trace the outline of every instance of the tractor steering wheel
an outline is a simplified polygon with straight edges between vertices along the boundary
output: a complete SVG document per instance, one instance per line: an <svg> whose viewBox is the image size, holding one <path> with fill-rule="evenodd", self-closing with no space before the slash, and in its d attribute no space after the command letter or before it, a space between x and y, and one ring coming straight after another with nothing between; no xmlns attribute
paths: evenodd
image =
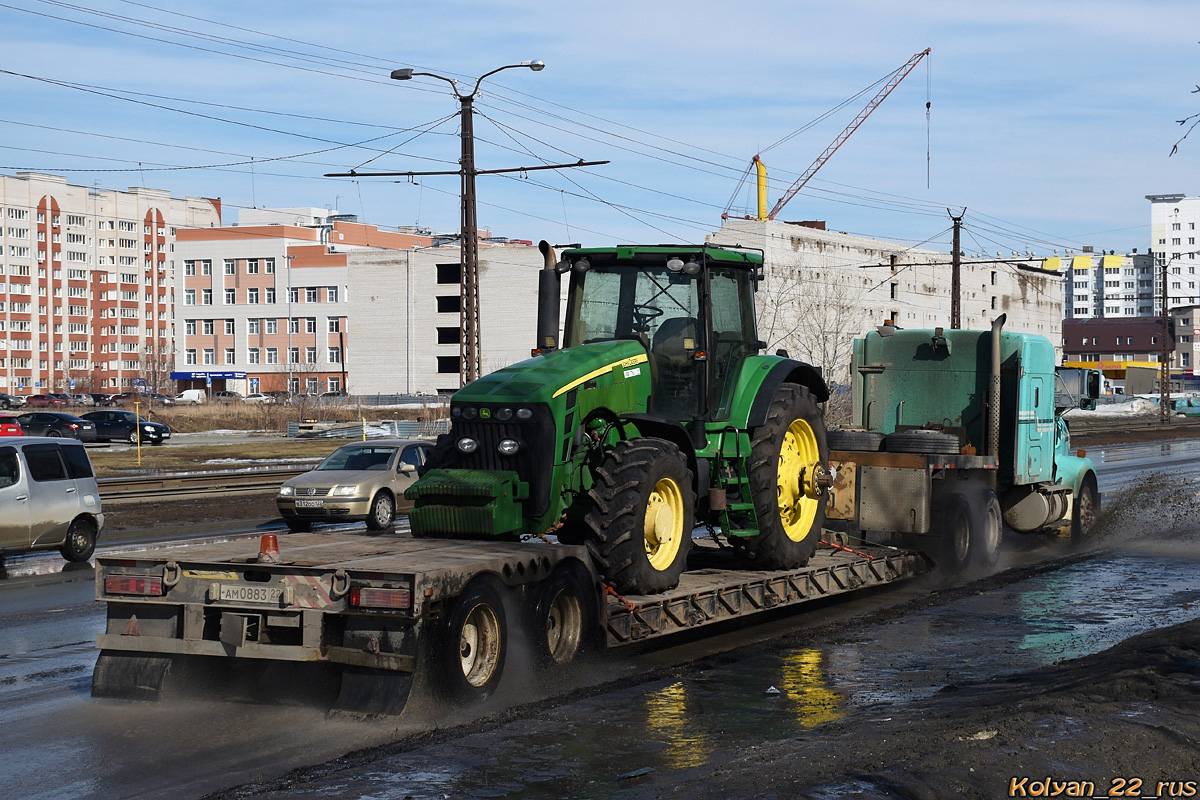
<svg viewBox="0 0 1200 800"><path fill-rule="evenodd" d="M635 305L632 311L635 331L643 333L647 332L650 322L654 319L663 315L663 310L659 307L647 305Z"/></svg>

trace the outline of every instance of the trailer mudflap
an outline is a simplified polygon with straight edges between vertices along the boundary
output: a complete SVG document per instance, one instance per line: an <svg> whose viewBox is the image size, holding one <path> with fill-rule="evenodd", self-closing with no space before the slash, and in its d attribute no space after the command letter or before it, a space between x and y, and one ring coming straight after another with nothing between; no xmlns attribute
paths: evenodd
<svg viewBox="0 0 1200 800"><path fill-rule="evenodd" d="M144 700L158 700L172 660L168 655L101 650L94 669L91 693L93 697Z"/></svg>

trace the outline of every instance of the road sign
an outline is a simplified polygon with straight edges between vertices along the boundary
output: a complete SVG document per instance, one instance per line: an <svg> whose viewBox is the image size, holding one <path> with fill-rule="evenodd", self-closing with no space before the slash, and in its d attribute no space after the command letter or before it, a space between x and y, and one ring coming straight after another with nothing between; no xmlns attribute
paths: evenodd
<svg viewBox="0 0 1200 800"><path fill-rule="evenodd" d="M206 386L210 388L212 384L212 380L211 376L206 376Z"/></svg>
<svg viewBox="0 0 1200 800"><path fill-rule="evenodd" d="M76 385L74 379L70 380L70 388L74 389Z"/></svg>

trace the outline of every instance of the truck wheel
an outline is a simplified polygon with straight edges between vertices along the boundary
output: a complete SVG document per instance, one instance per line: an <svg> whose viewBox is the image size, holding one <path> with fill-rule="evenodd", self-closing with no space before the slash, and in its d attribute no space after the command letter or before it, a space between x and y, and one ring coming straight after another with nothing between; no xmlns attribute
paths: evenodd
<svg viewBox="0 0 1200 800"><path fill-rule="evenodd" d="M385 490L381 490L372 501L366 521L367 528L378 531L387 529L393 523L395 514L395 503L389 492Z"/></svg>
<svg viewBox="0 0 1200 800"><path fill-rule="evenodd" d="M88 519L80 517L75 519L70 526L65 540L60 549L60 553L66 561L77 562L83 562L88 560L94 552L97 535L96 525Z"/></svg>
<svg viewBox="0 0 1200 800"><path fill-rule="evenodd" d="M543 667L560 667L569 664L588 646L597 617L595 593L587 581L569 567L558 570L538 588L534 608L534 639L539 665Z"/></svg>
<svg viewBox="0 0 1200 800"><path fill-rule="evenodd" d="M586 517L589 532L588 547L606 579L620 593L655 594L677 587L691 544L695 502L691 473L676 445L660 439L642 438L617 443L596 470L594 484L589 494L593 505Z"/></svg>
<svg viewBox="0 0 1200 800"><path fill-rule="evenodd" d="M444 677L446 691L452 698L464 701L482 701L493 693L500 681L507 649L507 630L502 591L493 581L485 578L471 583L453 603L441 649L442 662L439 669Z"/></svg>
<svg viewBox="0 0 1200 800"><path fill-rule="evenodd" d="M750 486L760 533L746 537L729 537L730 542L748 564L757 569L790 569L805 566L815 550L825 518L825 495L815 481L826 468L829 456L822 414L806 387L785 385L778 391L769 409L766 423L755 431L752 438L749 474Z"/></svg>
<svg viewBox="0 0 1200 800"><path fill-rule="evenodd" d="M1071 533L1071 539L1073 543L1082 543L1087 537L1094 525L1100 509L1100 500L1094 475L1089 472L1082 481L1080 495L1073 503Z"/></svg>
<svg viewBox="0 0 1200 800"><path fill-rule="evenodd" d="M312 522L309 520L296 519L290 518L284 518L285 523L290 531L295 532L307 532L312 530Z"/></svg>
<svg viewBox="0 0 1200 800"><path fill-rule="evenodd" d="M954 574L966 570L970 563L974 543L978 536L973 533L971 505L963 495L955 494L949 498L949 502L942 511L934 532L938 539L938 546L942 556L940 565L944 571Z"/></svg>
<svg viewBox="0 0 1200 800"><path fill-rule="evenodd" d="M990 568L995 566L999 559L1003 533L1003 520L1001 508L995 492L989 490L973 532L975 539L970 545L976 565Z"/></svg>

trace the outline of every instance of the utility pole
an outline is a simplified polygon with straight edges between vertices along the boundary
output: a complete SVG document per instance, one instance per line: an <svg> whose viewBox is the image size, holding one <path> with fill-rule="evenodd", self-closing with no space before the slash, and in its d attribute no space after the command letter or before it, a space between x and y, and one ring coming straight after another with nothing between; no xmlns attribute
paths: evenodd
<svg viewBox="0 0 1200 800"><path fill-rule="evenodd" d="M965 215L965 206L957 217L947 209L953 224L952 253L951 317L950 324L950 329L961 329L961 274L961 258L960 239L962 219Z"/></svg>
<svg viewBox="0 0 1200 800"><path fill-rule="evenodd" d="M476 80L472 91L466 95L459 92L457 81L437 74L406 69L394 69L389 77L396 80L409 80L417 76L436 78L450 84L460 104L460 126L461 152L460 169L455 171L362 173L352 170L347 173L327 173L324 177L406 177L444 175L461 175L460 294L460 388L482 375L482 351L480 330L477 208L475 178L479 175L603 165L609 161L580 161L576 163L484 170L475 169L473 126L473 101L484 79L503 70L523 67L540 72L545 66L542 61L527 61L500 67L484 74Z"/></svg>
<svg viewBox="0 0 1200 800"><path fill-rule="evenodd" d="M1161 320L1162 328L1160 336L1160 391L1159 395L1160 415L1160 422L1167 424L1171 422L1170 401L1170 372L1168 339L1169 335L1168 284L1168 261L1164 252L1161 257L1162 261L1161 278Z"/></svg>

